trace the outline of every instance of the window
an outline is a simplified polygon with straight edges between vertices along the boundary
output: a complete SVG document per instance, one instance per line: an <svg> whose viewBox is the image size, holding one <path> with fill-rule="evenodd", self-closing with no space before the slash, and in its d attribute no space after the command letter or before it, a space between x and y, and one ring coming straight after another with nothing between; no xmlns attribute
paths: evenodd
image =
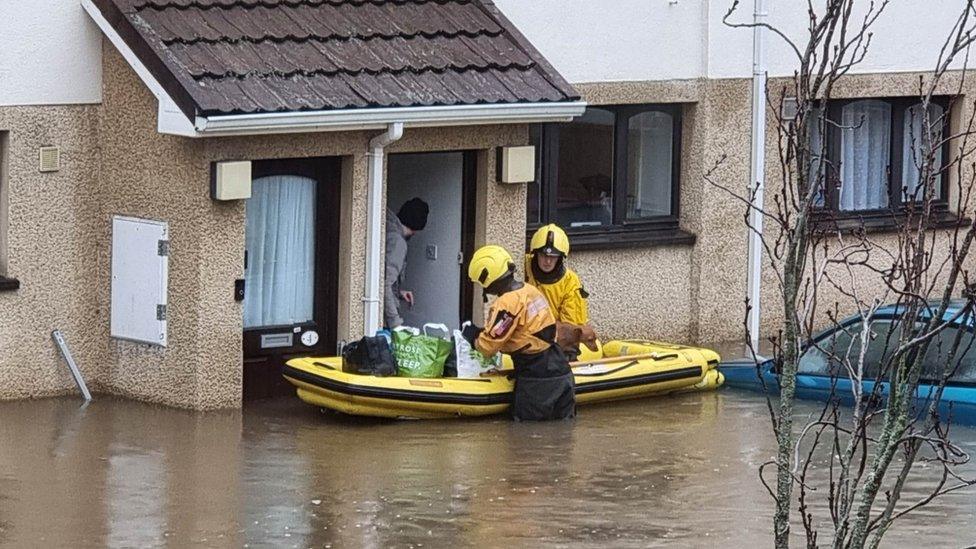
<svg viewBox="0 0 976 549"><path fill-rule="evenodd" d="M7 235L9 230L8 211L9 167L8 169L9 132L0 131L0 291L7 291L19 288L19 281L7 277Z"/></svg>
<svg viewBox="0 0 976 549"><path fill-rule="evenodd" d="M972 332L953 327L945 329L932 339L923 361L921 378L925 380L938 381L946 374L953 373L952 380L958 383L976 383L976 342Z"/></svg>
<svg viewBox="0 0 976 549"><path fill-rule="evenodd" d="M953 381L957 383L976 383L976 341L972 331L951 327L945 329L932 339L922 363L921 379L929 381L937 380L954 369ZM815 345L808 348L800 359L798 370L800 374L847 376L846 362L853 366L858 363L861 347L861 323L855 321L820 338ZM900 321L883 319L872 322L870 339L864 358L864 380L878 379L881 367L886 366L891 354L898 346L903 336ZM889 372L883 372L883 378L887 380Z"/></svg>
<svg viewBox="0 0 976 549"><path fill-rule="evenodd" d="M573 235L574 243L603 245L618 241L621 233L633 237L622 241L630 243L674 234L678 240L692 236L678 231L678 196L681 114L680 105L643 105L638 106L592 107L571 123L539 125L532 128L531 137L538 150L536 181L529 184L527 196L527 218L530 232L544 223L557 223Z"/></svg>
<svg viewBox="0 0 976 549"><path fill-rule="evenodd" d="M817 340L816 344L809 347L800 359L798 373L816 375L833 375L847 377L847 366L855 367L859 364L862 345L862 325L858 320L835 330ZM879 376L880 368L884 365L889 349L895 347L901 334L897 324L889 320L877 320L872 322L867 349L864 354L863 377L867 380L875 379Z"/></svg>
<svg viewBox="0 0 976 549"><path fill-rule="evenodd" d="M900 98L896 99L865 99L832 101L814 110L808 139L811 151L811 182L815 179L822 151L827 164L824 188L818 198L818 206L841 215L869 212L882 214L904 207L907 203L924 200L923 186L919 184L920 168L925 161L922 151L924 147L923 113L918 99ZM947 98L939 98L928 107L932 142L941 142L946 134ZM942 173L933 194L938 205L946 207L946 176ZM947 153L947 144L943 144L936 157L936 169L940 170ZM825 118L822 129L819 123L821 116Z"/></svg>
<svg viewBox="0 0 976 549"><path fill-rule="evenodd" d="M252 195L247 203L246 214L245 247L247 256L245 271L246 296L244 306L244 325L245 329L304 323L313 320L315 263L315 206L316 180L307 177L287 175L273 175L254 179L252 183Z"/></svg>

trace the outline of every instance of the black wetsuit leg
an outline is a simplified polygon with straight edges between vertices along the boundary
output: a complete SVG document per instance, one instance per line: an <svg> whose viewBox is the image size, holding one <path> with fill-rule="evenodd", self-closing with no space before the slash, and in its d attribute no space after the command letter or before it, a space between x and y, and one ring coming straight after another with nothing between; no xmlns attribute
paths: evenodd
<svg viewBox="0 0 976 549"><path fill-rule="evenodd" d="M521 354L512 355L516 373L512 412L514 419L522 421L539 421L571 418L575 416L575 396L573 375L564 354L557 346L553 345L547 350L533 355Z"/></svg>

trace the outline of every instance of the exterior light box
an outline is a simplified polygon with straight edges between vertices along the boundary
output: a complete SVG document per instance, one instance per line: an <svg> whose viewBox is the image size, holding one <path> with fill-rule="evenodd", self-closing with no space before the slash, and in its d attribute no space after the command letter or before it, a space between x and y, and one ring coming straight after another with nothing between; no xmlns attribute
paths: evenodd
<svg viewBox="0 0 976 549"><path fill-rule="evenodd" d="M223 162L215 162L211 171L211 197L215 200L222 201L241 200L251 198L251 180L252 174L250 161L225 161Z"/></svg>
<svg viewBox="0 0 976 549"><path fill-rule="evenodd" d="M497 165L498 179L499 183L527 183L535 180L535 146L518 146L516 147L502 147L498 149L498 160Z"/></svg>

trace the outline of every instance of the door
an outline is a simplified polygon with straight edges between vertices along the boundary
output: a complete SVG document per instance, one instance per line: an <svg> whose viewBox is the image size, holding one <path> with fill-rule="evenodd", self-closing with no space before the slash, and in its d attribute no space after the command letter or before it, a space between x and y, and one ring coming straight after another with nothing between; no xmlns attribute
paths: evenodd
<svg viewBox="0 0 976 549"><path fill-rule="evenodd" d="M294 389L282 376L282 367L288 359L298 356L334 354L336 346L340 160L335 158L256 161L252 168L252 195L246 204L244 304L244 399L249 400L294 394Z"/></svg>
<svg viewBox="0 0 976 549"><path fill-rule="evenodd" d="M388 161L387 195L388 206L395 214L404 202L415 197L424 200L430 208L426 227L411 238L408 243L407 264L401 289L413 291L415 302L412 308L402 301L400 314L407 326L419 326L428 322L444 323L451 328L457 328L461 321L470 319L471 301L470 284L467 280L465 258L469 256L474 236L474 183L473 152L439 152L431 153L392 154Z"/></svg>

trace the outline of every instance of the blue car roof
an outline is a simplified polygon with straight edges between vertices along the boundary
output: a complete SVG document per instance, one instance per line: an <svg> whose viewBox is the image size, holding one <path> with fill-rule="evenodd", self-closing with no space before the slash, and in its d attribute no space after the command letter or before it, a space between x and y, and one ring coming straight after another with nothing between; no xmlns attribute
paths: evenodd
<svg viewBox="0 0 976 549"><path fill-rule="evenodd" d="M955 299L950 302L944 315L943 318L947 320L952 318L959 314L961 310L967 306L968 301L964 299ZM896 305L892 304L883 306L876 311L876 316L884 316L899 317L905 308L905 305ZM969 315L963 314L954 322L958 324L964 324L968 326L974 326L974 320L973 315ZM938 308L941 302L937 301L930 301L929 305L934 309ZM860 318L857 314L844 321L854 321Z"/></svg>

